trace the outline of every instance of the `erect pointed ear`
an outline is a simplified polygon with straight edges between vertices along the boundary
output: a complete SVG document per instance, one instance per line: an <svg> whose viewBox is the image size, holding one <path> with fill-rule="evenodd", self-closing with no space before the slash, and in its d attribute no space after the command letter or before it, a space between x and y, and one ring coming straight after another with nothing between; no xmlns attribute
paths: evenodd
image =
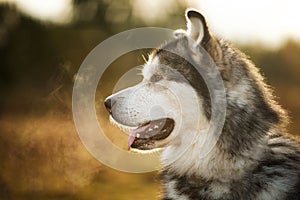
<svg viewBox="0 0 300 200"><path fill-rule="evenodd" d="M191 9L187 9L186 12L187 28L187 35L197 42L197 44L205 45L209 40L211 36L210 35L208 27L205 19L203 15L198 12L197 10Z"/></svg>

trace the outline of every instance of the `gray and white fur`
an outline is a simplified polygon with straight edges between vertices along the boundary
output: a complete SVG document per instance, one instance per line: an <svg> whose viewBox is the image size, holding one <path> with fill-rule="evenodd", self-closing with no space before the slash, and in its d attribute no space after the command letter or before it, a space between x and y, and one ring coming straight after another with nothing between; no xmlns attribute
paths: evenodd
<svg viewBox="0 0 300 200"><path fill-rule="evenodd" d="M176 125L170 136L162 140L147 140L142 149L164 148L161 158L164 168L161 173L164 191L162 200L293 200L300 199L300 146L296 139L286 133L287 118L285 112L277 103L258 70L246 56L226 41L211 34L204 17L197 10L189 9L186 13L188 27L186 31L182 30L175 33L175 38L154 51L143 70L144 79L140 84L122 91L109 97L110 103L110 112L112 121L125 130L131 131L144 122L157 118L166 117L174 119ZM221 75L225 86L227 106L225 123L218 141L212 149L204 158L200 158L203 137L211 137L205 134L211 115L211 104L209 92L201 76L189 62L165 49L176 49L188 55L192 52L188 39L193 39L196 49L204 48L216 64ZM198 137L179 158L174 161L174 155L180 154L183 146L188 145L186 139L190 132L197 132ZM149 109L153 105L160 105L165 111L149 115ZM199 112L194 113L196 107ZM199 58L202 53L199 49ZM199 66L204 64L198 62ZM171 70L177 71L179 75ZM193 116L197 114L201 116Z"/></svg>

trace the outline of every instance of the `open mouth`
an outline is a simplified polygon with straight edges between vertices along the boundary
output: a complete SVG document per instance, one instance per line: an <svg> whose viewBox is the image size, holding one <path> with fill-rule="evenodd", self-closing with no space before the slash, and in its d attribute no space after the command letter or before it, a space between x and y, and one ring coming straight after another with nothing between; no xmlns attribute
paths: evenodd
<svg viewBox="0 0 300 200"><path fill-rule="evenodd" d="M150 145L154 143L154 141L162 140L166 138L170 135L174 128L175 123L173 119L169 118L161 118L144 123L140 126L132 131L129 137L128 142L128 149L133 148L144 150L151 149Z"/></svg>

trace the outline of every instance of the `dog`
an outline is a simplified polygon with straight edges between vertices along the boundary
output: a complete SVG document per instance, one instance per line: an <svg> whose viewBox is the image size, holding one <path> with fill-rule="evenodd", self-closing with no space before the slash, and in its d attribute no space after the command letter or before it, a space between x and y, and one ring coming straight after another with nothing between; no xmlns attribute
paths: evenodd
<svg viewBox="0 0 300 200"><path fill-rule="evenodd" d="M164 167L161 173L164 191L162 200L265 200L300 199L300 149L299 142L294 138L286 133L287 115L274 99L271 91L256 67L245 55L226 41L212 34L203 15L195 9L188 9L185 14L188 26L187 30L176 31L175 38L153 51L143 70L143 81L136 85L109 96L105 101L105 105L110 114L111 121L124 130L130 133L128 141L128 148L143 151L158 149L162 149L161 160ZM205 60L204 49L213 61L223 82L226 105L224 123L217 140L205 156L201 155L203 148L203 141L216 136L208 130L211 124L213 102L206 82L197 69L204 69L212 66ZM193 63L188 62L186 58L191 58ZM175 50L185 58L176 54Z"/></svg>

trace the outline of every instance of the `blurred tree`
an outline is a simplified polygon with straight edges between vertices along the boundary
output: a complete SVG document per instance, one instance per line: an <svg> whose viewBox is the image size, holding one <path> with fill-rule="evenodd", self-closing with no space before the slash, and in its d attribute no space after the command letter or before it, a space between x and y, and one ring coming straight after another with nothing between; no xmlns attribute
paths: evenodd
<svg viewBox="0 0 300 200"><path fill-rule="evenodd" d="M299 77L300 71L300 43L296 41L292 40L287 40L282 46L276 49L265 47L259 44L250 45L241 47L250 57L261 70L265 76L268 83L274 88L274 92L278 100L283 106L290 113L291 119L291 126L289 127L292 133L300 135L300 128L298 125L300 122L300 81Z"/></svg>

